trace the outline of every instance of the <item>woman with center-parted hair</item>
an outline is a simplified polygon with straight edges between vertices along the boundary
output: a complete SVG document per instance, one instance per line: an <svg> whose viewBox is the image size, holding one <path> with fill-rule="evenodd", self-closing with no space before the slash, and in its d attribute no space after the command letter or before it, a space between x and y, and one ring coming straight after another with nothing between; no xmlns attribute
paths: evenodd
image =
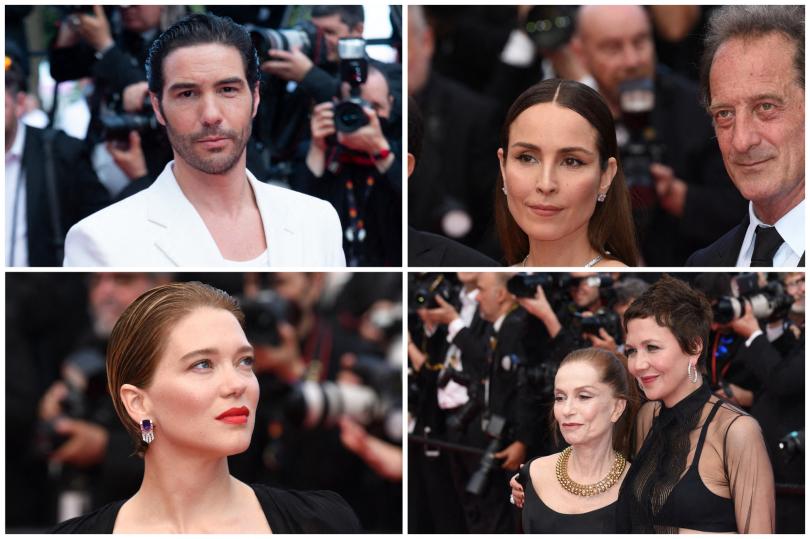
<svg viewBox="0 0 810 539"><path fill-rule="evenodd" d="M251 441L260 389L253 371L253 349L242 330L243 315L233 298L218 289L199 283L175 283L151 289L136 300L122 315L111 334L107 356L108 386L117 414L135 441L136 452L144 459L144 477L139 491L130 499L112 503L92 513L61 523L54 533L294 533L360 532L360 525L353 511L337 493L325 491L288 491L239 481L229 474L227 457L246 451Z"/></svg>
<svg viewBox="0 0 810 539"><path fill-rule="evenodd" d="M545 266L636 266L639 258L628 191L619 161L614 122L608 106L596 91L576 81L552 79L533 85L517 98L508 111L503 127L498 155L501 173L495 195L495 213L499 236L507 264L526 267Z"/></svg>

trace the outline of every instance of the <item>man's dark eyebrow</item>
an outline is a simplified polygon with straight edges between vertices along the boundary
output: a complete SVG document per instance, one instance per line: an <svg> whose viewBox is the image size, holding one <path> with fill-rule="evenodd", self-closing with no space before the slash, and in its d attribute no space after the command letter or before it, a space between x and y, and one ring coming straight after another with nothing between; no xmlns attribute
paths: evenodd
<svg viewBox="0 0 810 539"><path fill-rule="evenodd" d="M199 83L188 82L176 82L169 86L168 91L171 92L186 90L196 89L199 87ZM232 77L220 80L215 83L216 86L229 85L236 85L245 86L245 81L239 77Z"/></svg>

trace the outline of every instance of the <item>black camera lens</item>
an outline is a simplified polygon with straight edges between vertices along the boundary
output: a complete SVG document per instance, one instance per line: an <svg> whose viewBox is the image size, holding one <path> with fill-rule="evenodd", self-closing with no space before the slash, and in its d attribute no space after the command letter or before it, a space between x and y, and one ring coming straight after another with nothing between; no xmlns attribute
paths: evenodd
<svg viewBox="0 0 810 539"><path fill-rule="evenodd" d="M338 131L346 133L351 133L370 123L361 104L354 101L344 101L335 105L334 112L334 116L335 126Z"/></svg>

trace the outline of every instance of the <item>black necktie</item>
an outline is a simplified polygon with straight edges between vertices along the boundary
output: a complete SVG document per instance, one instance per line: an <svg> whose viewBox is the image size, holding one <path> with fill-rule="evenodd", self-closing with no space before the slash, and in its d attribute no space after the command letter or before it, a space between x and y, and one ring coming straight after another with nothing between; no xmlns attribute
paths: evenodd
<svg viewBox="0 0 810 539"><path fill-rule="evenodd" d="M758 226L755 230L755 237L754 250L751 261L750 267L773 267L773 257L780 246L784 241L778 232L775 227L766 227Z"/></svg>

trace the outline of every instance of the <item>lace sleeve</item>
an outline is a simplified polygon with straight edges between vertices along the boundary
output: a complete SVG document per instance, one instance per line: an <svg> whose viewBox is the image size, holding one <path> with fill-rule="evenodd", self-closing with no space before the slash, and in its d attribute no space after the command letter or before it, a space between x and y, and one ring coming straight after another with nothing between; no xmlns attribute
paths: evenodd
<svg viewBox="0 0 810 539"><path fill-rule="evenodd" d="M734 504L737 526L739 533L774 533L775 523L775 500L773 472L760 427L755 419L747 415L741 415L732 421L726 432L724 444L726 474L728 478L730 491Z"/></svg>

